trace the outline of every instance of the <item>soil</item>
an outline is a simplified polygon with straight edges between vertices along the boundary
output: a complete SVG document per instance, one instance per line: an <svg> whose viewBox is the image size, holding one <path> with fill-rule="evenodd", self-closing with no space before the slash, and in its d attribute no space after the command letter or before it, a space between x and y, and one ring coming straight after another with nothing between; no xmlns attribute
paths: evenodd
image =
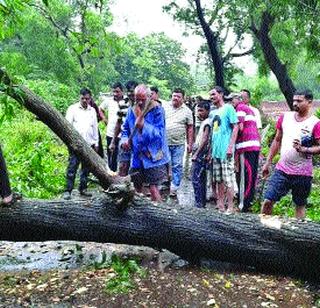
<svg viewBox="0 0 320 308"><path fill-rule="evenodd" d="M215 268L207 269L190 266L169 252L160 252L150 249L143 250L139 248L139 256L142 268L146 269L146 276L134 274L132 282L135 286L126 293L106 289L106 282L118 275L113 268L96 269L92 266L83 265L75 269L58 269L46 271L32 270L16 272L6 272L0 273L0 307L7 307L204 307L208 306L217 307L320 307L320 287L290 278L272 276L250 272L220 264ZM125 253L122 245L116 249L122 256L121 251ZM130 249L131 245L125 248Z"/></svg>

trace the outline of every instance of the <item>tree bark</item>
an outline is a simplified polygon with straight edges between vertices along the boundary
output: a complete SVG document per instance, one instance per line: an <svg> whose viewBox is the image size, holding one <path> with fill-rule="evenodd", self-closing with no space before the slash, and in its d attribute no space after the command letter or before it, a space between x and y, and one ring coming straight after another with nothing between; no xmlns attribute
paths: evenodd
<svg viewBox="0 0 320 308"><path fill-rule="evenodd" d="M273 22L273 18L269 12L265 10L261 17L261 24L259 30L254 23L251 25L251 29L255 36L259 42L263 52L266 61L271 70L275 75L277 79L280 88L282 92L286 99L288 105L291 110L293 110L293 96L296 89L292 80L289 75L285 64L283 64L279 58L276 50L269 35L270 29Z"/></svg>
<svg viewBox="0 0 320 308"><path fill-rule="evenodd" d="M144 198L135 197L126 208L110 195L104 194L90 200L66 201L57 200L49 201L24 200L9 208L0 208L0 240L22 241L68 240L121 243L147 246L167 249L187 260L196 262L203 258L252 266L256 267L259 271L293 275L303 278L319 280L320 262L320 231L319 224L294 220L286 220L275 217L246 214L235 214L229 215L206 209L199 209L188 206L156 205Z"/></svg>
<svg viewBox="0 0 320 308"><path fill-rule="evenodd" d="M28 110L34 114L58 136L72 152L76 154L79 158L99 180L101 186L106 189L110 187L113 184L119 184L127 186L130 191L130 184L128 178L122 178L110 174L105 162L85 141L66 119L57 110L24 86L14 85L7 73L2 69L0 69L0 85L5 85L5 93L23 105Z"/></svg>
<svg viewBox="0 0 320 308"><path fill-rule="evenodd" d="M220 51L219 52L218 42L218 38L211 29L209 25L206 21L204 17L203 11L200 0L195 0L197 15L201 26L204 32L205 38L206 38L209 49L212 62L214 67L215 77L215 84L224 88L225 87L224 74L224 69L223 62Z"/></svg>

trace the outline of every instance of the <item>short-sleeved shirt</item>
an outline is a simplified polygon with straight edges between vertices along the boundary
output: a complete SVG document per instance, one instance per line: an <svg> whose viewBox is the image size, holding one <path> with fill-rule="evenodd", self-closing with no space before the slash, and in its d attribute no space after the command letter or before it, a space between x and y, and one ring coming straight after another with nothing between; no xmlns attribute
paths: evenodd
<svg viewBox="0 0 320 308"><path fill-rule="evenodd" d="M236 111L239 123L243 123L243 130L239 131L235 146L237 153L247 152L252 151L260 151L260 137L259 132L257 126L255 114L249 106L241 103L236 106Z"/></svg>
<svg viewBox="0 0 320 308"><path fill-rule="evenodd" d="M118 102L113 99L114 98L107 98L103 99L102 104L101 102L100 107L105 113L107 110L108 114L107 116L108 120L107 131L106 135L109 137L113 137L116 125L118 118L118 113L120 109L118 105L123 104L124 101L122 100Z"/></svg>
<svg viewBox="0 0 320 308"><path fill-rule="evenodd" d="M186 140L186 125L193 125L193 116L191 110L184 104L177 108L173 106L172 102L163 102L163 106L165 111L166 125L166 131L167 135L168 145L181 145L185 144Z"/></svg>
<svg viewBox="0 0 320 308"><path fill-rule="evenodd" d="M311 140L320 139L320 120L314 115L301 122L296 120L296 112L286 112L279 117L276 126L276 128L282 131L281 149L280 154L280 159L276 166L276 169L280 170L287 174L294 175L312 176L313 170L312 155L298 152L293 147L293 143L294 139L299 139L303 145L307 141L307 146L312 146L313 141Z"/></svg>
<svg viewBox="0 0 320 308"><path fill-rule="evenodd" d="M257 128L260 129L262 128L262 124L260 112L258 109L251 105L248 105L249 107L253 112L255 116L256 120Z"/></svg>
<svg viewBox="0 0 320 308"><path fill-rule="evenodd" d="M212 122L212 157L220 159L225 160L233 129L233 125L237 123L238 121L237 117L236 112L232 105L228 104L224 104L222 107L215 109L211 111L209 117Z"/></svg>

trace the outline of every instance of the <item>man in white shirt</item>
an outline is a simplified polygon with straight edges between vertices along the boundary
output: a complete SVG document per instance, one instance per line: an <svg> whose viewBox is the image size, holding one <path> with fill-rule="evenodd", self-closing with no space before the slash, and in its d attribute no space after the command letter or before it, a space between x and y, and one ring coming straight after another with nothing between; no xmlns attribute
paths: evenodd
<svg viewBox="0 0 320 308"><path fill-rule="evenodd" d="M80 101L74 104L69 107L66 114L66 118L74 128L83 138L91 147L98 151L98 141L99 143L98 128L97 117L95 109L89 105L91 98L91 94L90 90L83 88L80 92ZM67 179L65 194L64 192L63 198L67 200L71 199L71 194L74 184L75 178L80 161L76 155L70 151L69 154L69 163L67 168L66 181ZM79 187L80 195L87 196L93 196L88 192L86 191L87 187L87 178L90 171L81 163L80 182Z"/></svg>
<svg viewBox="0 0 320 308"><path fill-rule="evenodd" d="M244 103L249 106L249 107L254 113L256 120L257 128L260 130L262 128L262 124L260 112L259 110L250 104L251 95L250 91L246 89L242 89L241 91L241 95L243 103Z"/></svg>
<svg viewBox="0 0 320 308"><path fill-rule="evenodd" d="M104 99L100 105L100 109L103 115L103 120L107 126L107 131L106 135L107 147L108 165L111 170L115 172L117 171L118 156L119 136L114 140L113 145L113 150L110 150L110 146L113 140L114 135L116 126L118 119L118 113L120 110L119 104L124 104L123 91L123 87L120 82L116 82L112 87L113 95L112 99L108 98Z"/></svg>

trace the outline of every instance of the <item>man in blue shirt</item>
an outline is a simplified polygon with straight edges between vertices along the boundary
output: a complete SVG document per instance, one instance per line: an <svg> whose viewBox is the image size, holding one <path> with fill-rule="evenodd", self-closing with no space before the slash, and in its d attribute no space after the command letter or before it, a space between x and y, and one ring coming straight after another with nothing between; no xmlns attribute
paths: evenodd
<svg viewBox="0 0 320 308"><path fill-rule="evenodd" d="M151 92L149 88L142 84L135 87L135 98L136 102L135 106L129 108L123 127L121 139L120 143L123 150L127 151L131 150L132 155L131 159L130 172L135 188L137 192L142 192L143 183L149 184L151 199L157 202L161 202L162 200L158 187L163 181L167 180L167 169L166 165L169 161L169 156L168 147L166 139L165 122L165 117L163 108L158 102L154 101L147 105L147 103L151 96ZM136 132L132 137L131 135L136 126ZM143 115L146 106L148 107L147 112Z"/></svg>
<svg viewBox="0 0 320 308"><path fill-rule="evenodd" d="M233 207L234 189L236 181L234 170L234 149L238 131L238 119L235 110L232 105L224 103L224 89L216 85L210 92L210 99L217 108L210 112L209 118L212 120L212 139L211 152L213 163L213 191L217 191L217 205L220 211L225 211L225 192L226 190L227 203L229 212L233 212Z"/></svg>

